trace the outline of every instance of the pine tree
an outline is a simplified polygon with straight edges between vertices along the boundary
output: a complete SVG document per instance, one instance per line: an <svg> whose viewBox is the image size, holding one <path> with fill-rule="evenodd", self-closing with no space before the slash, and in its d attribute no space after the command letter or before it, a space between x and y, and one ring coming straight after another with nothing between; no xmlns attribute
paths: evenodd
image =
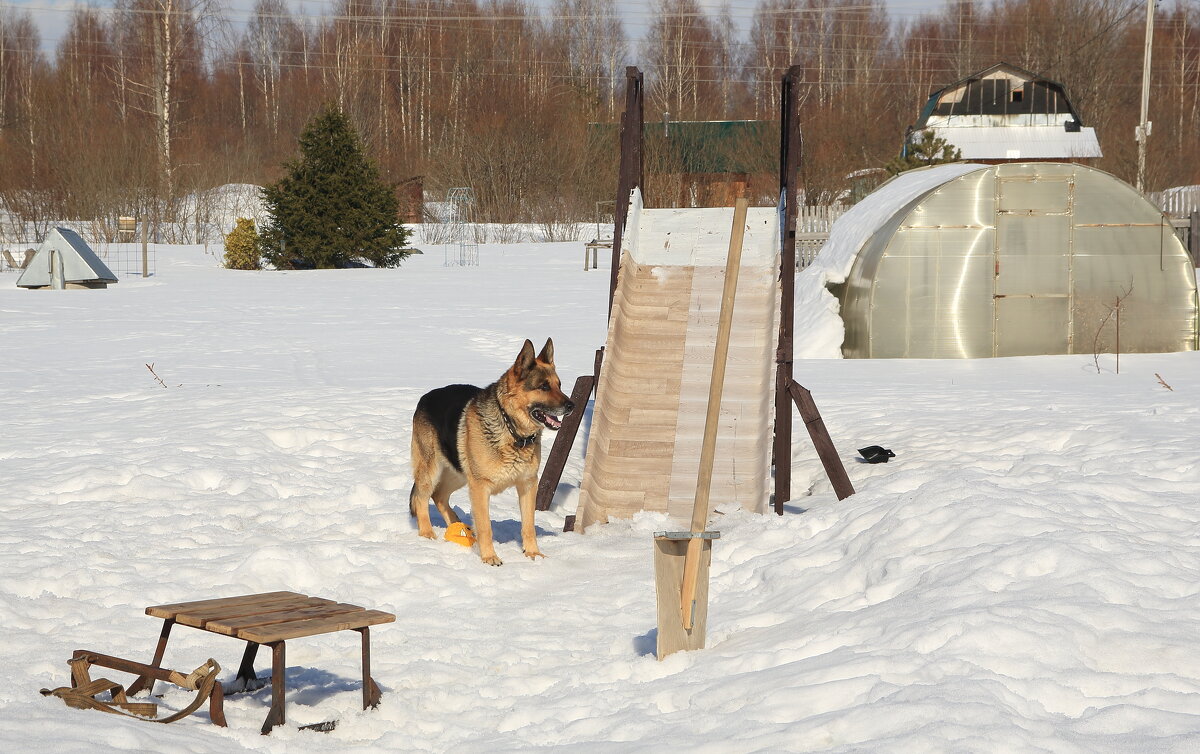
<svg viewBox="0 0 1200 754"><path fill-rule="evenodd" d="M330 104L309 121L299 139L300 157L285 164L286 176L263 189L264 204L269 217L261 236L264 257L278 269L348 267L368 262L376 267L395 267L410 253L406 248L409 232L400 222L395 191L382 181L375 165L364 153L358 136L347 117Z"/></svg>
<svg viewBox="0 0 1200 754"><path fill-rule="evenodd" d="M255 270L261 269L261 249L259 237L253 219L238 218L234 229L225 236L225 249L224 262L226 269Z"/></svg>
<svg viewBox="0 0 1200 754"><path fill-rule="evenodd" d="M911 169L937 164L962 160L961 151L943 138L937 137L932 130L923 130L920 140L914 141L910 140L905 154L896 157L886 164L885 168L890 174L895 175Z"/></svg>

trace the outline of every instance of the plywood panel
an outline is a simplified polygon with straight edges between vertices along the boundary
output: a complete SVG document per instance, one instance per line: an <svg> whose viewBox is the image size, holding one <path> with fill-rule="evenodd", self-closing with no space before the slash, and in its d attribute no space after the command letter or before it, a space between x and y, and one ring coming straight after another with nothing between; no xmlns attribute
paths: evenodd
<svg viewBox="0 0 1200 754"><path fill-rule="evenodd" d="M626 518L641 510L665 511L687 522L692 508L724 276L724 251L728 245L732 208L696 210L643 210L634 206L629 222L639 224L622 262L587 451L576 525L580 530L611 517ZM778 244L776 212L769 208L751 208L740 270L711 497L713 507L734 501L753 511L766 509L773 413L774 348L778 330ZM645 241L661 246L647 250L638 246Z"/></svg>

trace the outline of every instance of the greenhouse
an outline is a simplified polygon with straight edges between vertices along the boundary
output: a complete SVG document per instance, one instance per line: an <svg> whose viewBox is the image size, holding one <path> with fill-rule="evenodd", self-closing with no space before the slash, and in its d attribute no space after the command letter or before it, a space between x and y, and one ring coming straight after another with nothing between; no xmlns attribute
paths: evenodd
<svg viewBox="0 0 1200 754"><path fill-rule="evenodd" d="M839 300L845 332L843 354L849 358L968 358L1046 354L1185 351L1197 349L1197 290L1193 261L1161 212L1131 187L1108 173L1081 165L1038 162L991 165L954 163L901 173L862 200L837 221L818 261L831 290Z"/></svg>

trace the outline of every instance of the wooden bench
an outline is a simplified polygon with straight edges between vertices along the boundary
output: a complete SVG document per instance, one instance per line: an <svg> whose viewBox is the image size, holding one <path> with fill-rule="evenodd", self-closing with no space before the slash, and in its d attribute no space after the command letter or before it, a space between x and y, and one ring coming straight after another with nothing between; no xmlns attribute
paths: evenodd
<svg viewBox="0 0 1200 754"><path fill-rule="evenodd" d="M370 648L369 627L395 621L393 614L288 591L282 591L147 607L146 614L165 620L150 668L160 668L171 629L176 623L247 641L236 681L245 689L257 688L253 665L259 646L266 645L272 649L272 703L261 732L266 735L274 726L285 722L285 644L287 640L346 630L354 630L361 634L363 678L363 709L378 706L381 694L370 674ZM155 680L152 673L140 676L127 690L129 696L151 687Z"/></svg>

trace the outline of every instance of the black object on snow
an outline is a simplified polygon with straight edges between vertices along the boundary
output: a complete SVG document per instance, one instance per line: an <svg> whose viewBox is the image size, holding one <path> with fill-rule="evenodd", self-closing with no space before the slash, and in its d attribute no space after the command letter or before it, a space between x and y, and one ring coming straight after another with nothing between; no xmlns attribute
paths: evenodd
<svg viewBox="0 0 1200 754"><path fill-rule="evenodd" d="M890 458L895 457L895 453L892 450L884 448L878 445L873 445L864 448L858 449L858 452L866 463L887 463Z"/></svg>

